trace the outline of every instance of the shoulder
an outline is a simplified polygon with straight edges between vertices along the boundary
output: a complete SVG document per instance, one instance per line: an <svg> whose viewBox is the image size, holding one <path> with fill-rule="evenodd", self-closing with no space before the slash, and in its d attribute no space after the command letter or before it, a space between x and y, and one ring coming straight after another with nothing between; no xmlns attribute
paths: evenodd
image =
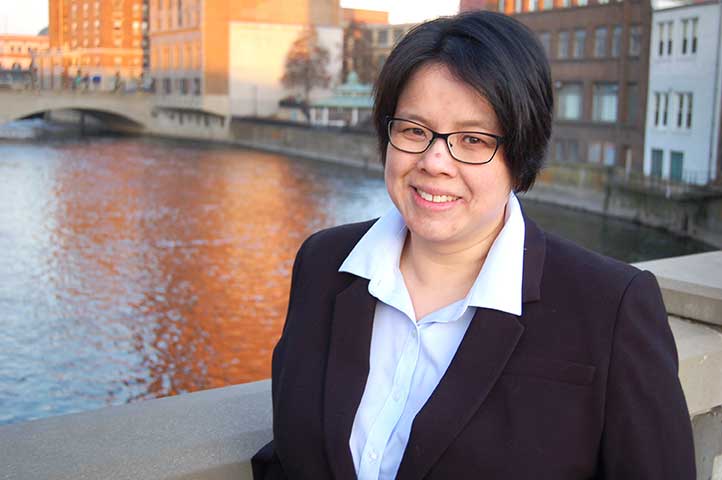
<svg viewBox="0 0 722 480"><path fill-rule="evenodd" d="M317 271L330 269L334 271L338 269L354 247L377 220L377 219L367 221L342 225L318 231L305 240L299 250L298 256L303 262L305 268L312 268Z"/></svg>
<svg viewBox="0 0 722 480"><path fill-rule="evenodd" d="M594 252L563 238L553 234L545 233L546 241L546 250L543 273L543 285L555 285L565 289L567 296L572 297L577 293L582 298L590 294L611 300L620 300L632 283L636 284L635 279L651 279L652 283L656 288L656 283L652 275L622 261Z"/></svg>

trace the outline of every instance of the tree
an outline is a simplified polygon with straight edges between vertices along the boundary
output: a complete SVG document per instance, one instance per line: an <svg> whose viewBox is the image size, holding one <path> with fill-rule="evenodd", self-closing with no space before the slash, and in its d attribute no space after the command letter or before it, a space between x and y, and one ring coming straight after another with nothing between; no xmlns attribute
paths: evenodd
<svg viewBox="0 0 722 480"><path fill-rule="evenodd" d="M355 71L362 83L368 84L373 83L377 74L372 57L372 47L370 39L370 35L371 31L365 25L352 20L344 30L343 58L342 75L341 82L345 82L350 71Z"/></svg>
<svg viewBox="0 0 722 480"><path fill-rule="evenodd" d="M312 25L302 31L292 45L286 57L284 74L281 81L285 88L301 88L305 105L309 105L310 94L313 89L318 87L323 88L328 87L331 78L327 72L327 67L330 55L328 50L319 44L316 30Z"/></svg>

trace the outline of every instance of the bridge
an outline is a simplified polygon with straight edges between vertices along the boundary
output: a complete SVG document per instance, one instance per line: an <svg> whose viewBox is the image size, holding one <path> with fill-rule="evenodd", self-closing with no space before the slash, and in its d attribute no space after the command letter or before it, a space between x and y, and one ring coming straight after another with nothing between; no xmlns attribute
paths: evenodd
<svg viewBox="0 0 722 480"><path fill-rule="evenodd" d="M227 126L225 109L216 102L212 106L205 97L183 96L166 96L137 92L99 92L79 90L68 91L46 90L9 90L0 90L0 125L13 121L45 113L61 111L74 111L80 113L80 121L84 122L85 114L100 121L108 128L119 131L179 136L194 123L209 130L225 130ZM203 136L196 126L194 132Z"/></svg>

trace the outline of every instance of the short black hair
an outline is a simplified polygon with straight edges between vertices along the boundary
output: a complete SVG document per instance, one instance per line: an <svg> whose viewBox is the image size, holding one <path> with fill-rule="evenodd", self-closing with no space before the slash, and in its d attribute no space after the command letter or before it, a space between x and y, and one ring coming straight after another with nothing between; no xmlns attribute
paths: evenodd
<svg viewBox="0 0 722 480"><path fill-rule="evenodd" d="M442 17L416 26L404 36L391 52L376 81L373 120L378 136L380 154L384 165L388 141L387 116L394 116L398 100L410 76L423 65L443 64L453 75L479 92L491 105L498 119L504 137L503 150L513 179L514 191L522 192L531 188L544 160L551 132L553 101L550 67L544 50L536 35L520 22L500 13L488 11L472 11L449 17Z"/></svg>

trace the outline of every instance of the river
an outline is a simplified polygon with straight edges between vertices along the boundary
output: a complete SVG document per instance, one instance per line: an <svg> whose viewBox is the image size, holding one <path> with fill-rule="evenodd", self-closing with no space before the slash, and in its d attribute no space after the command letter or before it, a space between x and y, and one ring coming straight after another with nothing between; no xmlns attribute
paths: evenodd
<svg viewBox="0 0 722 480"><path fill-rule="evenodd" d="M376 217L390 208L381 176L346 167L223 146L136 138L94 138L49 141L25 140L0 143L0 381L0 424L10 423L257 380L270 377L270 355L283 323L293 257L302 240L319 228ZM703 244L628 223L524 201L526 212L544 227L603 253L629 261L680 255L710 249Z"/></svg>

